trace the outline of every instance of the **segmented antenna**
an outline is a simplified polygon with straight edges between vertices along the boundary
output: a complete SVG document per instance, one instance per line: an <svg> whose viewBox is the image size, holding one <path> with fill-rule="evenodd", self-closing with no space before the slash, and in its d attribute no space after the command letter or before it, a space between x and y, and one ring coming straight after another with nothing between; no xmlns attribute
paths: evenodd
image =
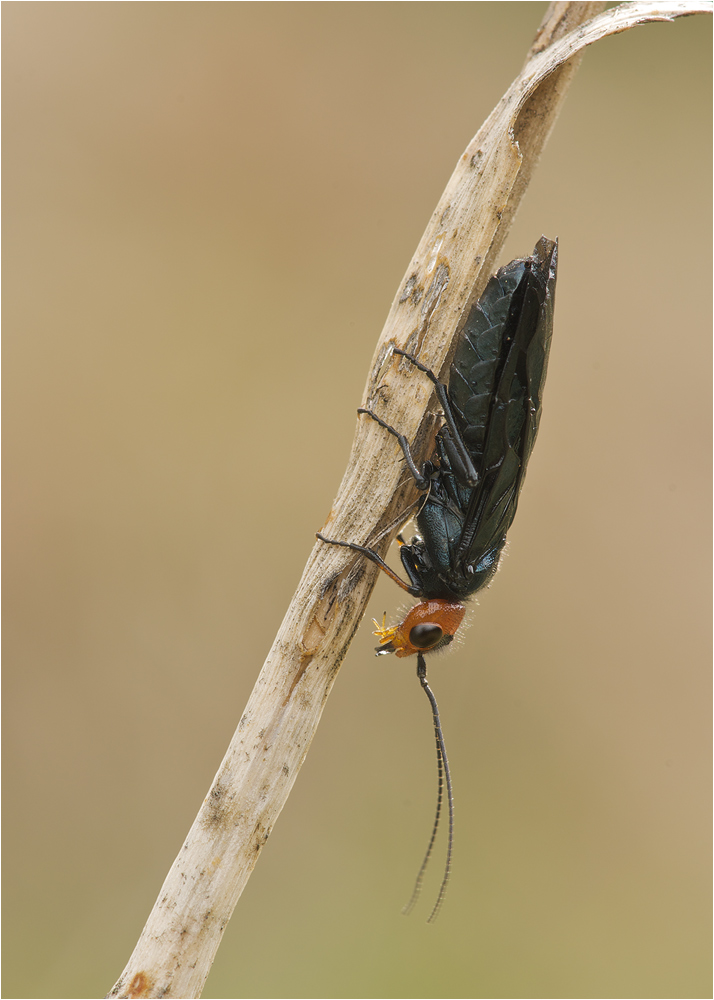
<svg viewBox="0 0 714 1000"><path fill-rule="evenodd" d="M449 813L449 827L447 852L444 873L436 902L427 921L432 924L437 918L444 899L450 875L453 846L454 814L453 794L450 773L436 699L428 684L426 676L426 663L423 654L419 651L417 661L417 676L431 704L436 742L438 774L438 790L436 814L431 836L426 853L416 879L412 896L401 912L405 915L410 914L420 895L426 868L431 856L439 825L443 799L444 778L446 784Z"/></svg>

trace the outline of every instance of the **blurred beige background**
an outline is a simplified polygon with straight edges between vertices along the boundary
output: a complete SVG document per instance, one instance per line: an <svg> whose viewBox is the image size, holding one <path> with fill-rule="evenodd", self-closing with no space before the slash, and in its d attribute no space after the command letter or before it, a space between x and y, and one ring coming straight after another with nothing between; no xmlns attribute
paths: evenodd
<svg viewBox="0 0 714 1000"><path fill-rule="evenodd" d="M5 997L103 996L119 975L224 752L340 480L374 343L419 236L460 153L520 67L546 5L538 3L4 3L5 246L5 839ZM438 924L424 924L439 875L440 852L421 908L406 921L400 914L428 838L437 785L429 711L409 664L376 658L366 619L344 664L304 769L227 931L205 993L207 997L709 997L710 221L711 23L699 17L638 28L588 50L501 261L529 252L542 232L562 241L555 335L541 431L503 569L474 612L465 643L430 667L454 772L457 824L453 882ZM378 585L370 610L394 615L401 593L387 579Z"/></svg>

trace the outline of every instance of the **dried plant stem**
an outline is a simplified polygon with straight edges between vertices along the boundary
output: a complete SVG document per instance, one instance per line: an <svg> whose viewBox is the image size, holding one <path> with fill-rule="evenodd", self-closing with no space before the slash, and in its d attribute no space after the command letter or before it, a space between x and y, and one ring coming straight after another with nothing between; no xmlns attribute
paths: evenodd
<svg viewBox="0 0 714 1000"><path fill-rule="evenodd" d="M317 543L219 771L164 885L129 962L109 997L199 997L229 918L290 791L310 745L337 672L364 610L378 570L345 549ZM711 3L630 3L600 14L604 3L551 3L523 70L463 153L421 240L394 301L377 346L363 400L365 406L379 397L380 414L412 440L422 440L435 423L426 413L430 398L429 386L395 364L381 371L391 343L417 353L434 371L441 372L468 306L482 291L559 110L583 47L640 23L711 11ZM402 480L398 445L370 420L359 421L349 463L324 531L332 538L360 541L385 551L405 509L415 497L414 486Z"/></svg>

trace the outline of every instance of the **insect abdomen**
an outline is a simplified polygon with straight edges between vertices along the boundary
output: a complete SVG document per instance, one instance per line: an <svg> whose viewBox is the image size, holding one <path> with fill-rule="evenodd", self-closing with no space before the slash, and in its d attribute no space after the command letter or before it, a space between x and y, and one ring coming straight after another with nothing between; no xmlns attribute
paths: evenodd
<svg viewBox="0 0 714 1000"><path fill-rule="evenodd" d="M525 473L537 433L551 332L558 245L542 237L530 258L516 260L502 268L489 282L480 300L472 307L451 366L448 395L455 426L473 462L479 480L472 486L466 479L446 426L437 435L437 472L417 520L423 539L414 554L419 560L424 593L434 597L453 594L462 599L486 585L495 572L507 533L514 518Z"/></svg>

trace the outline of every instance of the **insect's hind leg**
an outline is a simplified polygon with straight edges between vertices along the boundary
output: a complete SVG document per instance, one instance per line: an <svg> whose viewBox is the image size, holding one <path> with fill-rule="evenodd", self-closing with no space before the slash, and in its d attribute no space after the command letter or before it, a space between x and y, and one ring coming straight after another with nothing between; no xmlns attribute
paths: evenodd
<svg viewBox="0 0 714 1000"><path fill-rule="evenodd" d="M396 438L404 454L407 465L411 473L415 480L417 487L421 490L427 490L429 486L429 480L418 469L411 453L409 444L405 436L383 420L370 409L359 407L357 412L361 414L366 414Z"/></svg>
<svg viewBox="0 0 714 1000"><path fill-rule="evenodd" d="M475 486L480 480L467 446L463 439L461 431L456 423L451 406L446 385L426 366L410 353L394 346L393 353L405 358L428 377L435 387L435 393L442 408L445 420L450 432L449 441L450 449L456 458L460 473L469 486Z"/></svg>

